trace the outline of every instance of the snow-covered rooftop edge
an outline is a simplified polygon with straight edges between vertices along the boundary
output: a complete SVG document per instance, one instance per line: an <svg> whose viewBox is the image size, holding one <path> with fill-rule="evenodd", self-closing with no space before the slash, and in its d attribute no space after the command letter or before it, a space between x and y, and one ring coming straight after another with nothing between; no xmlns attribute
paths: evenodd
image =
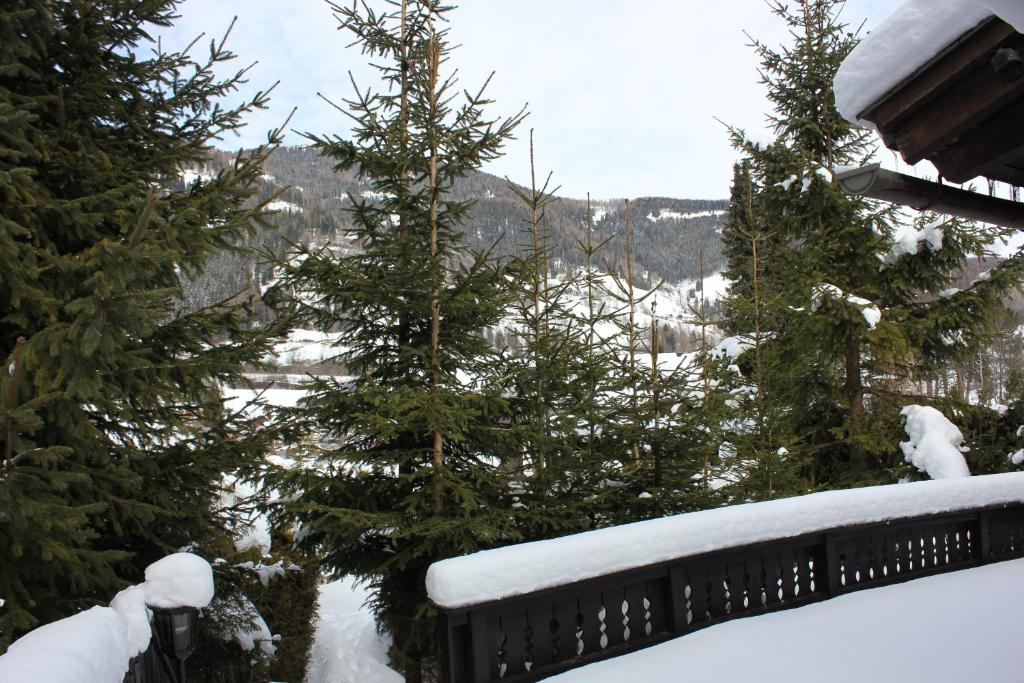
<svg viewBox="0 0 1024 683"><path fill-rule="evenodd" d="M613 573L694 555L769 540L787 538L839 527L1024 501L1024 472L820 492L799 497L713 509L597 530L559 538L515 545L436 562L428 570L426 581L429 596L436 605L450 609L497 600Z"/></svg>
<svg viewBox="0 0 1024 683"><path fill-rule="evenodd" d="M1011 23L1023 13L1019 8L1009 11L1011 5L1017 6L1017 0L905 0L895 11L865 37L846 58L837 72L834 82L837 109L845 119L866 127L873 127L870 122L858 118L904 80L911 76L973 28L996 13Z"/></svg>

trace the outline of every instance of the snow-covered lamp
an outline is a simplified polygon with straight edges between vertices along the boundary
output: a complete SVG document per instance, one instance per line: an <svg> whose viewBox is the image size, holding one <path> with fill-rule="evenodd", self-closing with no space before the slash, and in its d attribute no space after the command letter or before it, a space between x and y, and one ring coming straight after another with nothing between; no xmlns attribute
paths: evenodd
<svg viewBox="0 0 1024 683"><path fill-rule="evenodd" d="M191 655L195 648L198 623L199 609L208 605L214 596L212 568L204 559L189 553L176 553L160 560L146 568L144 586L146 603L152 613L152 631L159 649L168 664L171 659L176 665L176 683L185 683L184 661Z"/></svg>
<svg viewBox="0 0 1024 683"><path fill-rule="evenodd" d="M151 608L153 616L153 631L158 639L161 650L169 657L181 662L188 658L195 649L199 610L193 607L161 608L155 607Z"/></svg>

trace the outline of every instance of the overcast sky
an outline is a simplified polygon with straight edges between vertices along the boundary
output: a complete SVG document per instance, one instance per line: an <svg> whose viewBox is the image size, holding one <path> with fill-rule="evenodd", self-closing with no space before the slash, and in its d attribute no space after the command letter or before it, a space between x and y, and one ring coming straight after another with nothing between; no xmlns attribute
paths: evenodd
<svg viewBox="0 0 1024 683"><path fill-rule="evenodd" d="M653 196L727 198L734 154L719 119L752 132L762 130L767 104L756 73L757 61L743 32L775 45L785 40L787 32L763 0L463 0L451 15L451 42L461 45L452 58L464 88L478 87L491 71L496 72L490 88L493 115L509 115L527 103L530 116L503 157L483 169L519 181L528 178L527 129L535 129L538 173L552 171L563 196L606 198ZM289 127L301 131L344 134L349 124L345 117L315 96L318 90L336 102L350 94L349 70L360 83L370 84L372 76L357 48L346 48L350 35L339 32L329 7L321 0L185 0L179 7L181 18L163 37L165 46L178 49L200 33L219 36L235 15L239 18L228 44L242 62L260 61L251 73L251 86L263 88L280 79L270 111L254 115L240 138L227 138L221 146L234 149L264 141L268 129L280 125L294 105L299 108ZM842 17L869 30L895 8L899 0L848 0ZM302 138L291 132L286 142L302 145Z"/></svg>

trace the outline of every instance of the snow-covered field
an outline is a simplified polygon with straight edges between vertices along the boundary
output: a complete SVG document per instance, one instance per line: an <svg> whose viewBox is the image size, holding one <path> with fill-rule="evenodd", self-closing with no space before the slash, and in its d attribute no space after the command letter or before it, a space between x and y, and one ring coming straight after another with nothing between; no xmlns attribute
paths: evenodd
<svg viewBox="0 0 1024 683"><path fill-rule="evenodd" d="M747 682L910 683L1018 683L1024 679L1024 649L1020 642L1020 616L1024 611L1024 591L1020 590L1024 559L914 580L907 583L863 591L795 609L721 624L647 649L574 670L547 680L570 683L653 681Z"/></svg>

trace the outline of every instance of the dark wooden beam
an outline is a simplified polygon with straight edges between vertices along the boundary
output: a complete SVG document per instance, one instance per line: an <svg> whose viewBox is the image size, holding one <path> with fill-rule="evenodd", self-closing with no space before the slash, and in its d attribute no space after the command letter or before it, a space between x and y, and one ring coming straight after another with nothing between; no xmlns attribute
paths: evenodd
<svg viewBox="0 0 1024 683"><path fill-rule="evenodd" d="M926 210L1018 229L1024 230L1024 203L1002 199L881 169L879 163L836 174L835 179L842 189L849 193L911 207L918 210Z"/></svg>
<svg viewBox="0 0 1024 683"><path fill-rule="evenodd" d="M1015 35L1016 31L1008 24L994 17L984 22L954 45L948 48L930 63L895 87L889 97L860 114L860 118L873 122L880 131L890 129L902 119L922 107L939 94L949 82L987 62L996 46Z"/></svg>
<svg viewBox="0 0 1024 683"><path fill-rule="evenodd" d="M915 164L940 150L970 130L982 124L1005 107L1024 95L1024 78L1016 78L998 72L990 62L985 62L967 74L948 89L944 96L899 123L896 134L891 136L891 147L899 151L908 164ZM1024 55L1024 38L1019 38L999 47L1013 49Z"/></svg>
<svg viewBox="0 0 1024 683"><path fill-rule="evenodd" d="M940 152L929 157L945 178L956 183L964 183L982 174L986 169L1012 162L1024 155L1024 98L1020 98L1000 111L997 115L971 131Z"/></svg>

